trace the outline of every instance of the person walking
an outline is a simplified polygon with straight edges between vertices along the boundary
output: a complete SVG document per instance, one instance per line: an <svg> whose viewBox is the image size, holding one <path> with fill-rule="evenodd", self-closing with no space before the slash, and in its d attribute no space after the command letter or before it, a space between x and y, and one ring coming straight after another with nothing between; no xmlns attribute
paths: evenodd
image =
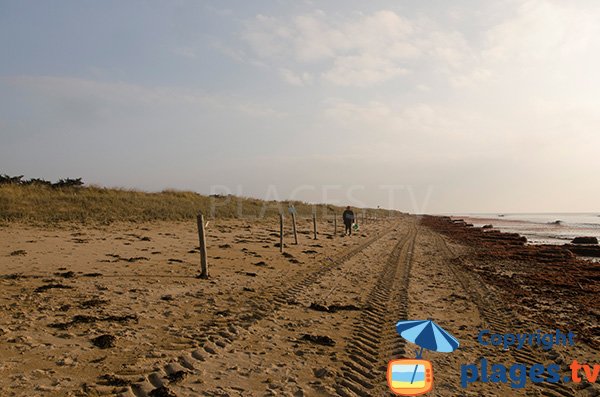
<svg viewBox="0 0 600 397"><path fill-rule="evenodd" d="M352 225L355 219L355 216L350 206L347 206L345 211L343 212L342 216L345 227L345 235L351 235L352 233Z"/></svg>

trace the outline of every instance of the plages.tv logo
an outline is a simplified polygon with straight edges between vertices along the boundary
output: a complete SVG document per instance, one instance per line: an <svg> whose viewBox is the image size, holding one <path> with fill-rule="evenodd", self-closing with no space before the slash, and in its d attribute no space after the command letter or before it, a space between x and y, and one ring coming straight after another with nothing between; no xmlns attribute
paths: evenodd
<svg viewBox="0 0 600 397"><path fill-rule="evenodd" d="M387 374L387 380L389 388L394 394L402 396L414 396L424 394L430 391L433 386L433 368L431 362L426 360L422 359L423 349L439 352L451 352L459 347L459 341L449 333L429 319L430 320L411 320L401 321L396 324L396 329L402 338L420 347L416 355L416 359L400 359L392 360L388 363Z"/></svg>

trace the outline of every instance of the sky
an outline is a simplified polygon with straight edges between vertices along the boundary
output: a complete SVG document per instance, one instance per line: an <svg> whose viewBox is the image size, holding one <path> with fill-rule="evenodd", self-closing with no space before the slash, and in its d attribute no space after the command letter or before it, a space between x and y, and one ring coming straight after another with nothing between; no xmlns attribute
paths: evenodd
<svg viewBox="0 0 600 397"><path fill-rule="evenodd" d="M600 2L543 0L369 1L346 0L162 1L58 1L0 0L0 173L53 180L79 176L88 184L155 191L175 189L266 198L390 208L416 213L599 212L600 123Z"/></svg>

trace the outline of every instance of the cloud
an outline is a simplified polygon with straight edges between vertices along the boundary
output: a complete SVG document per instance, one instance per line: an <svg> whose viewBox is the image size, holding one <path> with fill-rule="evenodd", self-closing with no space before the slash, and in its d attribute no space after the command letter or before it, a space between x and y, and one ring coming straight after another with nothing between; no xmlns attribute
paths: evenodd
<svg viewBox="0 0 600 397"><path fill-rule="evenodd" d="M271 58L276 56L280 56L286 52L284 40L289 41L292 37L292 31L283 23L276 18L259 14L252 20L247 22L244 30L242 33L242 39L248 43L253 51L259 56L263 58Z"/></svg>
<svg viewBox="0 0 600 397"><path fill-rule="evenodd" d="M298 86L303 86L312 84L313 80L313 77L311 73L305 72L301 73L297 73L285 68L279 70L281 78L286 82L291 85Z"/></svg>
<svg viewBox="0 0 600 397"><path fill-rule="evenodd" d="M513 6L511 15L480 32L480 47L463 48L464 67L448 74L452 84L459 88L471 88L486 83L506 85L511 83L536 88L543 91L553 87L567 89L585 73L599 67L599 59L596 55L600 50L600 26L597 22L600 17L600 7L597 3L575 2L561 2L550 0L523 0L509 3Z"/></svg>
<svg viewBox="0 0 600 397"><path fill-rule="evenodd" d="M259 15L247 22L242 37L257 56L273 65L288 65L292 60L295 67L305 67L316 66L321 70L320 75L323 81L336 85L365 87L379 84L410 72L404 62L418 58L423 51L415 45L418 27L412 22L394 12L385 10L366 15L361 15L352 19L331 16L317 10L309 14L295 16L288 19ZM281 76L288 83L298 85L302 82L285 71ZM295 69L288 66L279 66L279 69Z"/></svg>
<svg viewBox="0 0 600 397"><path fill-rule="evenodd" d="M356 56L345 56L337 57L332 68L322 74L323 79L335 85L364 87L378 84L399 76L409 74L408 70L395 64L392 60L363 54Z"/></svg>
<svg viewBox="0 0 600 397"><path fill-rule="evenodd" d="M597 22L600 10L600 6L586 6L579 2L560 2L544 0L529 0L520 2L516 10L516 15L493 27L486 32L485 37L487 43L482 55L487 61L500 63L507 62L521 66L538 67L540 62L547 62L553 59L560 62L589 51L593 48L598 48L598 38L600 31L600 27Z"/></svg>
<svg viewBox="0 0 600 397"><path fill-rule="evenodd" d="M565 78L586 67L581 65L581 60L592 57L597 65L597 57L591 55L590 51L600 52L600 26L596 23L600 15L600 6L594 3L578 2L559 2L551 0L517 0L502 2L494 8L480 10L481 13L494 12L494 17L489 16L469 35L453 28L459 20L478 16L458 11L449 12L447 20L436 20L421 16L409 18L391 10L382 10L370 13L332 14L319 10L287 17L274 17L260 14L245 23L241 36L250 49L264 64L279 70L293 70L294 74L279 72L281 79L294 86L306 83L297 77L306 72L315 76L315 80L338 86L373 87L420 72L428 73L428 80L440 75L455 89L471 88L486 84L503 84L504 76L527 79Z"/></svg>

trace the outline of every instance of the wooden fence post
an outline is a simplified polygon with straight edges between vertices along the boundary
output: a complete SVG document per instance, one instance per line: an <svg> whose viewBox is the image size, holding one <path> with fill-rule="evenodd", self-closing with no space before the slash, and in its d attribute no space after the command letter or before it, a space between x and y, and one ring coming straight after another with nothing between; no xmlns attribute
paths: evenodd
<svg viewBox="0 0 600 397"><path fill-rule="evenodd" d="M338 236L337 235L337 215L338 214L334 213L334 237Z"/></svg>
<svg viewBox="0 0 600 397"><path fill-rule="evenodd" d="M295 212L292 212L292 223L293 233L294 237L295 245L298 245L297 231L296 226L296 216Z"/></svg>
<svg viewBox="0 0 600 397"><path fill-rule="evenodd" d="M200 255L201 265L201 273L199 277L203 279L208 279L208 271L207 256L206 243L204 222L204 218L202 214L198 214L197 217L198 232L199 240Z"/></svg>
<svg viewBox="0 0 600 397"><path fill-rule="evenodd" d="M317 228L316 219L316 215L317 214L313 213L313 226L314 240L317 240Z"/></svg>
<svg viewBox="0 0 600 397"><path fill-rule="evenodd" d="M280 214L280 252L282 252L283 254L284 248L284 219L283 214Z"/></svg>

